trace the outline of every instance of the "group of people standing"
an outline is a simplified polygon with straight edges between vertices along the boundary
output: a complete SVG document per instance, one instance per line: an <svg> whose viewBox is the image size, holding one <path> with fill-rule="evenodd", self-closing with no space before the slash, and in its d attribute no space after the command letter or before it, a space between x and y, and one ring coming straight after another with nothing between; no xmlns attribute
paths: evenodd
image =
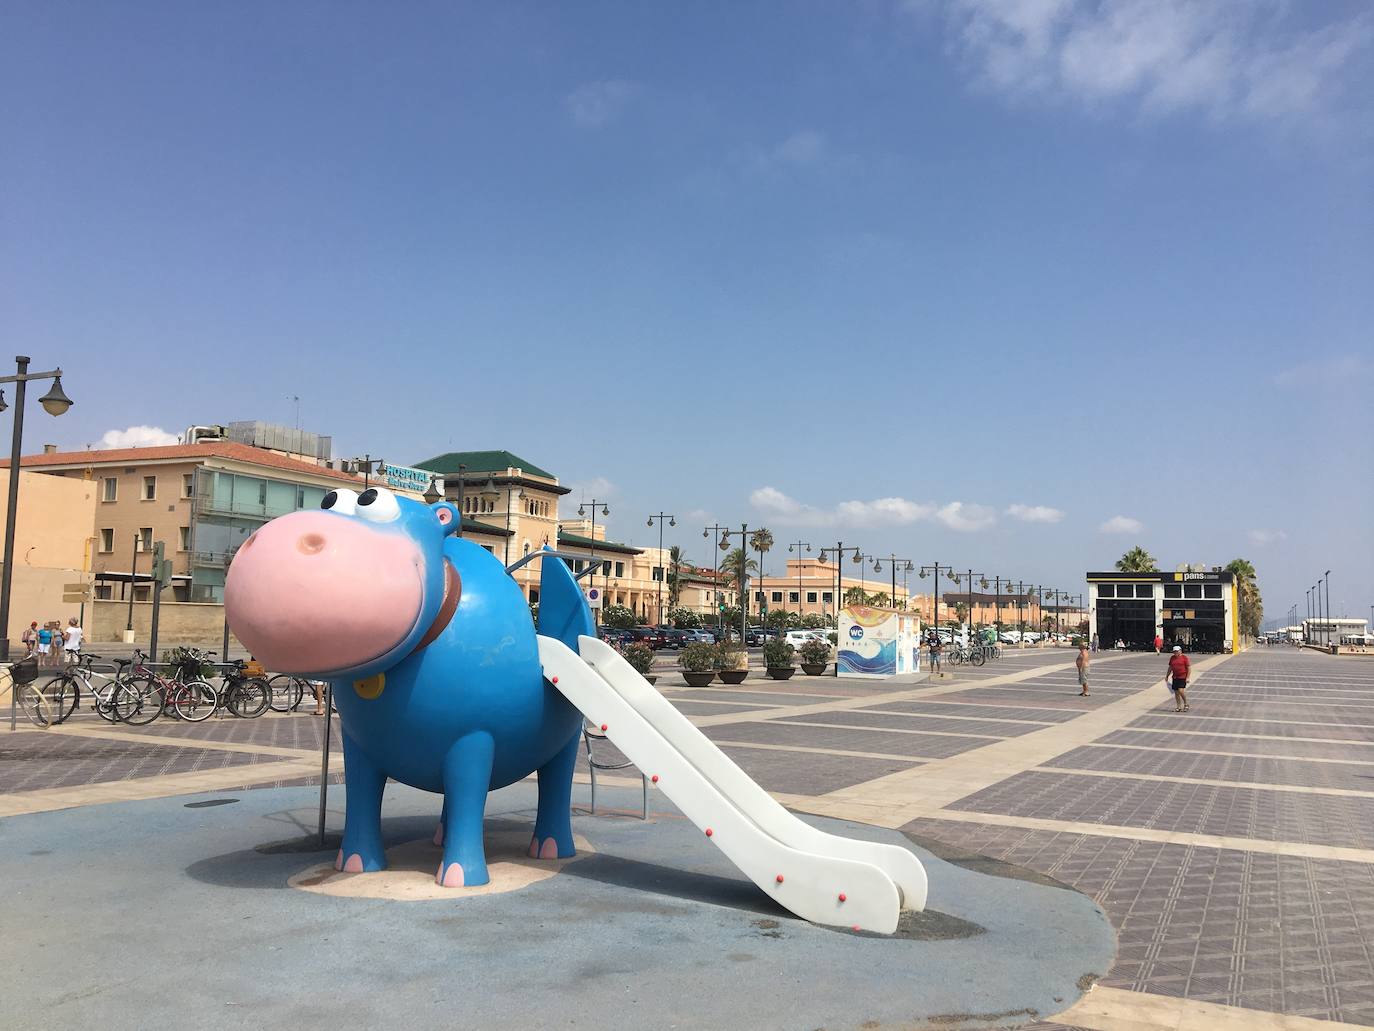
<svg viewBox="0 0 1374 1031"><path fill-rule="evenodd" d="M56 667L75 661L81 649L84 631L76 617L71 617L66 628L62 627L60 620L52 620L41 626L34 620L20 637L27 650L26 657L36 656L40 667Z"/></svg>
<svg viewBox="0 0 1374 1031"><path fill-rule="evenodd" d="M1165 682L1174 697L1177 712L1189 712L1186 690L1190 672L1190 661L1180 645L1174 645L1170 657L1165 678ZM1088 678L1091 659L1089 642L1080 642L1075 664L1077 670L1080 688L1079 696L1090 696ZM1162 642L1157 636L1155 644L1156 652L1160 650Z"/></svg>

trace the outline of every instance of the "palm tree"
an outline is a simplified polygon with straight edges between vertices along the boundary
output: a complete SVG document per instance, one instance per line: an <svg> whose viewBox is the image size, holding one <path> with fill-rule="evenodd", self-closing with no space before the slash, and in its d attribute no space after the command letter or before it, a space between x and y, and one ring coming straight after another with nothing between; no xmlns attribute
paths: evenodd
<svg viewBox="0 0 1374 1031"><path fill-rule="evenodd" d="M667 583L669 595L669 610L677 608L679 603L685 574L691 571L691 563L684 562L682 550L679 546L673 545L669 550L669 563L667 577Z"/></svg>
<svg viewBox="0 0 1374 1031"><path fill-rule="evenodd" d="M1263 607L1262 600L1256 580L1256 570L1252 563L1247 560L1238 558L1228 563L1225 569L1233 574L1235 580L1239 622L1241 633L1250 636L1257 636L1263 620Z"/></svg>
<svg viewBox="0 0 1374 1031"><path fill-rule="evenodd" d="M760 528L749 535L750 545L759 556L759 562L758 569L761 577L762 575L761 565L764 555L772 548L774 541L771 531L766 528Z"/></svg>
<svg viewBox="0 0 1374 1031"><path fill-rule="evenodd" d="M1138 572L1153 572L1158 570L1155 558L1139 546L1135 546L1125 553L1116 561L1115 566L1117 570L1125 573Z"/></svg>
<svg viewBox="0 0 1374 1031"><path fill-rule="evenodd" d="M757 572L758 566L755 560L747 558L744 549L740 547L735 547L728 551L722 560L720 570L724 586L728 588L739 588L742 572L746 577L752 572Z"/></svg>
<svg viewBox="0 0 1374 1031"><path fill-rule="evenodd" d="M881 608L886 608L890 606L891 600L887 592L879 592L869 597L869 601L873 606Z"/></svg>

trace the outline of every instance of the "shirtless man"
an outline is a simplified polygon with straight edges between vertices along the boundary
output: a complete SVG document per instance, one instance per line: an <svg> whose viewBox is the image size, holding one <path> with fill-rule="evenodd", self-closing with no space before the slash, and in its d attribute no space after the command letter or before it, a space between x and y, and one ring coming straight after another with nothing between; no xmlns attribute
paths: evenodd
<svg viewBox="0 0 1374 1031"><path fill-rule="evenodd" d="M1088 673L1090 658L1088 644L1084 642L1080 642L1078 654L1075 662L1078 672L1079 683L1081 687L1080 696L1089 696Z"/></svg>

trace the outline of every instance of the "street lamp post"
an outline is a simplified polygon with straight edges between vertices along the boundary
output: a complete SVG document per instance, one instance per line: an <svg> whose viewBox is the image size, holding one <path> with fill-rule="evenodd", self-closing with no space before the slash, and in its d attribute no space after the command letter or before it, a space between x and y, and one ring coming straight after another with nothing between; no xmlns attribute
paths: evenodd
<svg viewBox="0 0 1374 1031"><path fill-rule="evenodd" d="M1329 647L1331 643L1331 638L1332 628L1331 624L1332 616L1329 593L1329 582L1330 570L1326 570L1323 579L1325 586L1325 613L1326 629L1325 633L1324 644Z"/></svg>
<svg viewBox="0 0 1374 1031"><path fill-rule="evenodd" d="M838 616L839 606L842 602L843 584L843 562L846 552L845 544L841 541L833 548L821 548L819 552L819 561L825 563L827 554L833 554L835 558L836 579L836 591L833 603L835 607L834 616L834 627L838 632ZM855 561L862 561L862 554L858 548L853 548ZM838 653L835 664L834 676L838 677Z"/></svg>
<svg viewBox="0 0 1374 1031"><path fill-rule="evenodd" d="M893 608L896 609L896 575L899 565L904 564L904 572L910 572L914 568L912 560L889 554L889 567L891 574L891 587L890 602ZM880 558L875 558L873 567L875 572L879 573L883 570Z"/></svg>
<svg viewBox="0 0 1374 1031"><path fill-rule="evenodd" d="M465 492L466 488L465 478L466 468L465 464L458 464L456 478L451 478L445 474L443 495L444 499L455 505L459 512L458 526L456 536L461 538L463 534L463 524L466 517Z"/></svg>
<svg viewBox="0 0 1374 1031"><path fill-rule="evenodd" d="M592 498L591 505L591 534L590 561L592 565L592 570L589 574L590 581L594 584L595 572L595 534L597 506L601 504L602 516L609 516L609 509L607 503ZM608 570L604 580L603 589L602 604L605 605L605 596L609 586L609 572ZM585 504L580 504L577 513L580 517L586 515ZM594 625L599 625L597 614L598 610L593 609Z"/></svg>
<svg viewBox="0 0 1374 1031"><path fill-rule="evenodd" d="M984 588L988 585L983 573L976 573L970 569L966 571L968 596L968 607L967 614L971 639L974 622L974 606L973 589L975 577L979 578ZM959 575L951 573L951 580L959 584Z"/></svg>
<svg viewBox="0 0 1374 1031"><path fill-rule="evenodd" d="M0 662L10 661L9 629L15 530L21 469L23 418L27 382L50 379L54 381L50 391L38 400L45 411L55 417L64 414L73 403L63 392L61 384L62 369L33 373L27 371L31 358L22 355L15 358L17 370L15 375L0 377L0 383L15 383L15 397L11 457L9 473L6 526L3 555L3 570L0 574ZM0 387L0 413L8 407Z"/></svg>
<svg viewBox="0 0 1374 1031"><path fill-rule="evenodd" d="M382 459L372 459L369 452L361 459L356 458L351 462L355 467L355 472L360 469L364 476L364 488L367 489L370 485L370 476L373 470L384 471L385 464Z"/></svg>
<svg viewBox="0 0 1374 1031"><path fill-rule="evenodd" d="M713 561L711 565L715 570L715 596L718 632L719 636L724 637L723 600L721 586L721 572L718 562ZM718 524L704 527L702 537L710 540L714 533L724 533L728 528Z"/></svg>
<svg viewBox="0 0 1374 1031"><path fill-rule="evenodd" d="M674 515L661 512L656 515L652 515L648 518L647 525L652 528L656 520L659 525L659 545L658 550L659 572L657 598L657 606L658 612L657 625L662 626L666 624L663 617L662 592L667 568L663 558L663 547L664 519L668 521L669 526L676 526Z"/></svg>
<svg viewBox="0 0 1374 1031"><path fill-rule="evenodd" d="M133 550L131 560L128 613L126 632L130 633L134 630L133 621L134 589L136 581L137 559L142 538L140 533L136 531L133 536Z"/></svg>
<svg viewBox="0 0 1374 1031"><path fill-rule="evenodd" d="M937 562L931 565L920 566L919 575L922 579L933 573L934 579L933 586L932 625L938 629L939 623L938 615L939 611L939 577L942 569L948 574L952 574L952 567L944 566Z"/></svg>
<svg viewBox="0 0 1374 1031"><path fill-rule="evenodd" d="M798 615L800 623L803 615L803 590L802 565L803 561L801 557L803 546L808 554L811 550L811 543L799 540L788 545L788 553L795 552L798 556Z"/></svg>

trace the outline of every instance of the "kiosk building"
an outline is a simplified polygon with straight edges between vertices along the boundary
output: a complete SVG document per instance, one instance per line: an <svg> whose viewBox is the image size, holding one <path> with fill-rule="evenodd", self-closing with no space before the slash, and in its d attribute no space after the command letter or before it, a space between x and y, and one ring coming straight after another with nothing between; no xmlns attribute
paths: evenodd
<svg viewBox="0 0 1374 1031"><path fill-rule="evenodd" d="M1110 648L1122 640L1129 649L1152 649L1155 636L1161 637L1167 650L1177 644L1190 652L1235 653L1239 639L1239 612L1233 573L1220 570L1205 572L1088 572L1089 623L1102 648Z"/></svg>

